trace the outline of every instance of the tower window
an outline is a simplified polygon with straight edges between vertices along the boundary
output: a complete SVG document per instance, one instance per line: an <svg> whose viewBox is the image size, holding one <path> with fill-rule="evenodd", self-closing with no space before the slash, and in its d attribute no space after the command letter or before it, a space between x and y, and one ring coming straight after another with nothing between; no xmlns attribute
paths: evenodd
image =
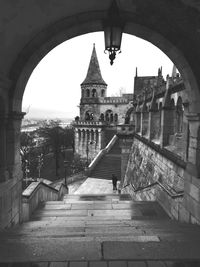
<svg viewBox="0 0 200 267"><path fill-rule="evenodd" d="M88 88L86 91L86 97L90 97L90 90Z"/></svg>
<svg viewBox="0 0 200 267"><path fill-rule="evenodd" d="M92 97L97 97L97 94L96 89L93 89L92 92Z"/></svg>

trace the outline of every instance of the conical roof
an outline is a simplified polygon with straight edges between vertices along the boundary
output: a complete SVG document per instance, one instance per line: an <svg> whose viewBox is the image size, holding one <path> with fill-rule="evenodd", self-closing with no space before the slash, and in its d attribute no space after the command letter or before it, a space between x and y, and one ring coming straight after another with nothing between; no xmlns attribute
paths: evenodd
<svg viewBox="0 0 200 267"><path fill-rule="evenodd" d="M95 44L94 44L92 53L88 69L87 74L85 79L82 83L81 85L88 84L100 84L107 85L103 79L101 73L98 60L97 57L95 46Z"/></svg>

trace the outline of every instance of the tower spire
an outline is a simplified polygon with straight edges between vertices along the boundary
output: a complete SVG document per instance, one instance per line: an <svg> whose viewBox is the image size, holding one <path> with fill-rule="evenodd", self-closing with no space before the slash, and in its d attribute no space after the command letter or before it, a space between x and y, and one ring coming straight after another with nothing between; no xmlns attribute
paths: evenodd
<svg viewBox="0 0 200 267"><path fill-rule="evenodd" d="M176 78L177 73L177 69L175 65L173 65L172 74L172 78Z"/></svg>
<svg viewBox="0 0 200 267"><path fill-rule="evenodd" d="M83 81L81 85L88 84L96 84L107 85L103 79L102 77L100 68L96 52L95 43L93 45L93 49L89 65L86 77L84 81Z"/></svg>

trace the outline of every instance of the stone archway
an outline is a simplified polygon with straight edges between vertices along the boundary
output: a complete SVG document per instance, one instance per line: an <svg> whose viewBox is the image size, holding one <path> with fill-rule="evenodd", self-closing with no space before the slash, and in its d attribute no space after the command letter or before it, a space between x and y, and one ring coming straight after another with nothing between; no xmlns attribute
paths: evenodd
<svg viewBox="0 0 200 267"><path fill-rule="evenodd" d="M79 14L74 17L67 18L55 24L52 31L52 25L41 32L23 49L23 53L20 54L10 70L10 78L13 82L10 95L12 99L12 103L10 103L10 108L15 111L21 111L21 104L24 91L28 80L33 70L44 56L51 50L62 42L74 37L87 33L103 30L102 23L105 17L105 12L88 12L90 13ZM168 39L163 35L161 33L134 22L134 18L133 14L127 12L122 14L127 22L125 27L124 32L136 36L152 43L165 53L175 64L179 70L184 80L187 89L189 93L190 102L194 105L190 106L191 112L197 112L199 109L196 99L200 99L199 92L199 86L200 82L197 75L195 75L198 71L195 64L194 69L190 61L190 57L187 58L187 54L185 50L185 43L178 47L173 41Z"/></svg>
<svg viewBox="0 0 200 267"><path fill-rule="evenodd" d="M199 104L200 100L199 91L200 83L200 79L198 62L200 61L198 27L194 22L199 13L194 11L191 6L185 9L185 5L180 1L169 10L172 1L147 0L145 1L137 0L133 1L118 1L120 5L121 14L127 23L123 32L134 35L150 42L162 50L175 64L179 70L183 78L190 103L188 110L191 115L188 116L190 132L193 139L198 137L197 131L199 124L199 118L200 108ZM10 56L9 60L10 64L6 74L12 82L8 93L9 99L9 105L5 108L9 109L9 126L6 130L6 137L9 137L9 144L5 150L9 150L9 155L14 161L9 164L12 171L11 177L19 177L19 139L22 97L28 80L33 70L44 56L51 50L62 42L83 34L103 30L103 21L106 16L107 10L110 5L110 1L103 1L99 4L97 10L94 2L93 6L86 0L82 5L80 0L78 11L69 9L69 14L57 20L57 22L48 22L44 28L42 23L37 27L33 33L26 37L26 44L23 48L19 46L17 56ZM17 197L13 200L12 209L16 211L12 218L1 224L4 226L10 224L10 221L19 221L20 213L20 183L15 182L18 178L12 180L12 190L17 191ZM11 185L7 185L5 190L5 194L9 194L12 199L10 192ZM196 158L191 156L191 162L192 170L196 162ZM181 25L175 26L178 15ZM190 152L196 153L196 148L191 148ZM83 7L86 3L87 7ZM7 49L12 49L12 46ZM190 12L188 16L188 9ZM3 213L7 211L2 210Z"/></svg>

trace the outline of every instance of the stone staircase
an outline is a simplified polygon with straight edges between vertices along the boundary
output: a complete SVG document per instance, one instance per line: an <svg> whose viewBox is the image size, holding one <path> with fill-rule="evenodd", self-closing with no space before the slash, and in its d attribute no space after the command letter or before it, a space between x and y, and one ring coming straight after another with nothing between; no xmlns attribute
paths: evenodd
<svg viewBox="0 0 200 267"><path fill-rule="evenodd" d="M27 266L40 266L51 267L55 266L82 267L109 267L113 266L122 267L132 267L136 266L140 267L163 266L200 266L200 249L200 227L196 225L190 225L173 221L165 213L158 203L154 202L133 202L128 195L107 194L109 195L65 195L63 201L46 202L34 213L30 221L1 233L0 252L0 262L4 262L4 266L11 266L10 263L15 262L25 262ZM37 265L28 265L28 262L37 262ZM185 263L194 265L185 265Z"/></svg>
<svg viewBox="0 0 200 267"><path fill-rule="evenodd" d="M91 171L90 177L96 178L107 179L111 179L113 173L114 174L118 177L119 181L121 177L121 150L119 146L119 138L115 143L114 145L108 153L104 155L104 156L99 162L92 172Z"/></svg>

